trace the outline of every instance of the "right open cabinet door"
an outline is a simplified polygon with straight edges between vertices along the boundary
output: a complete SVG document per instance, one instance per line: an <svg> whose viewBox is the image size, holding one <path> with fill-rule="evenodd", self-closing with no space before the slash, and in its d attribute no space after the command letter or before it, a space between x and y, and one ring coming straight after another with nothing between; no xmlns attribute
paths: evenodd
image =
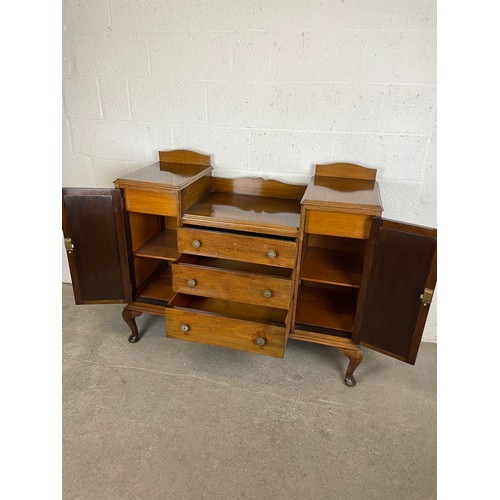
<svg viewBox="0 0 500 500"><path fill-rule="evenodd" d="M375 218L373 221L359 296L352 338L355 342L410 364L415 362L437 277L437 233L435 229Z"/></svg>

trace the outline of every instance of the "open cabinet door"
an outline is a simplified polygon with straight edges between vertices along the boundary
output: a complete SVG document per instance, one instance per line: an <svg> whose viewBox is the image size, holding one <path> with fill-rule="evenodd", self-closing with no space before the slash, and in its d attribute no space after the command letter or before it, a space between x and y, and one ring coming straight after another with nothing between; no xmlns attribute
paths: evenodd
<svg viewBox="0 0 500 500"><path fill-rule="evenodd" d="M76 304L113 303L126 303L131 301L131 290L126 245L124 221L120 189L96 189L62 188L62 218L64 235Z"/></svg>
<svg viewBox="0 0 500 500"><path fill-rule="evenodd" d="M437 243L437 231L434 229L375 218L373 221L369 244L358 301L357 311L353 332L353 341L407 363L414 364L416 358L436 281L437 263L436 257Z"/></svg>

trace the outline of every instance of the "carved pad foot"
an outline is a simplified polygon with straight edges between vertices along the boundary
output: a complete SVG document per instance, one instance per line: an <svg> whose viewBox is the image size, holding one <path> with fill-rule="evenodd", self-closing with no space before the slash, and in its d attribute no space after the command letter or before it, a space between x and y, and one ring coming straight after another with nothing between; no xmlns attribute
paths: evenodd
<svg viewBox="0 0 500 500"><path fill-rule="evenodd" d="M345 384L350 387L354 387L356 384L356 380L353 374L355 370L360 364L362 360L362 354L360 349L347 349L337 348L340 352L349 358L349 363L344 380Z"/></svg>
<svg viewBox="0 0 500 500"><path fill-rule="evenodd" d="M124 320L130 328L132 332L128 339L129 342L134 343L138 342L140 339L140 337L136 323L135 318L141 315L142 312L131 310L125 307L122 312L122 316Z"/></svg>

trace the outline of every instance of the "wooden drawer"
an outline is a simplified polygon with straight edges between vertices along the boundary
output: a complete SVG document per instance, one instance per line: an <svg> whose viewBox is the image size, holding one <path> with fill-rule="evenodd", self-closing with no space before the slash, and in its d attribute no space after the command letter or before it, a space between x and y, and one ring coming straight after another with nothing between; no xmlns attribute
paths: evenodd
<svg viewBox="0 0 500 500"><path fill-rule="evenodd" d="M182 253L224 258L244 262L248 262L286 268L293 268L295 264L296 246L295 241L282 240L275 238L257 237L183 227L178 230L178 249ZM192 245L194 241L196 246Z"/></svg>
<svg viewBox="0 0 500 500"><path fill-rule="evenodd" d="M125 207L127 211L151 214L169 216L178 216L177 199L177 192L155 192L129 189L125 189L124 192Z"/></svg>
<svg viewBox="0 0 500 500"><path fill-rule="evenodd" d="M305 232L308 233L346 237L360 239L368 239L370 234L372 215L352 214L314 210L307 210L306 217Z"/></svg>
<svg viewBox="0 0 500 500"><path fill-rule="evenodd" d="M241 305L237 303L178 294L173 299L166 310L166 319L167 337L207 344L276 357L283 357L285 346L285 311L255 306Z"/></svg>
<svg viewBox="0 0 500 500"><path fill-rule="evenodd" d="M173 288L176 293L185 293L234 301L282 309L288 309L290 305L291 287L291 269L269 268L259 265L199 256L183 255L176 264L172 264L172 278Z"/></svg>

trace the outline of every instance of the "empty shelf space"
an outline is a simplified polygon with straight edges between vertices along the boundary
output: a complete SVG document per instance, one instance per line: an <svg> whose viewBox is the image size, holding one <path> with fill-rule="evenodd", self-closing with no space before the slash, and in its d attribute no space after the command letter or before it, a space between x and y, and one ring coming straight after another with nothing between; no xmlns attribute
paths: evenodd
<svg viewBox="0 0 500 500"><path fill-rule="evenodd" d="M172 280L171 273L169 268L164 268L150 280L149 280L138 290L137 297L139 299L149 299L166 303L168 303L174 295L172 284Z"/></svg>
<svg viewBox="0 0 500 500"><path fill-rule="evenodd" d="M347 348L352 348L353 343L349 338L331 334L320 333L316 332L304 331L300 329L295 328L295 330L289 334L289 338L296 340L313 343L332 346L332 347Z"/></svg>
<svg viewBox="0 0 500 500"><path fill-rule="evenodd" d="M168 229L164 229L150 239L135 252L135 256L154 258L165 260L174 261L178 259L179 255L177 248L177 235L176 230Z"/></svg>
<svg viewBox="0 0 500 500"><path fill-rule="evenodd" d="M183 214L182 219L183 224L256 233L277 235L287 237L297 237L300 220L300 200L265 196L259 196L213 191Z"/></svg>
<svg viewBox="0 0 500 500"><path fill-rule="evenodd" d="M296 328L307 330L307 326L317 327L348 332L352 332L354 312L355 310L355 296L352 289L344 287L310 286L303 284L301 288L297 306L296 319Z"/></svg>
<svg viewBox="0 0 500 500"><path fill-rule="evenodd" d="M201 311L215 315L229 317L242 320L268 324L280 326L284 326L286 318L287 311L285 310L249 304L245 304L231 301L184 294L177 294L170 304L169 307L189 309L197 311Z"/></svg>
<svg viewBox="0 0 500 500"><path fill-rule="evenodd" d="M207 269L219 269L259 275L265 275L290 279L292 275L292 270L287 268L282 268L248 262L242 262L225 259L192 255L183 254L178 260L178 264L200 267Z"/></svg>
<svg viewBox="0 0 500 500"><path fill-rule="evenodd" d="M361 283L362 271L362 260L360 255L356 253L316 247L308 247L306 250L300 273L301 280L311 281L328 284L359 288Z"/></svg>

